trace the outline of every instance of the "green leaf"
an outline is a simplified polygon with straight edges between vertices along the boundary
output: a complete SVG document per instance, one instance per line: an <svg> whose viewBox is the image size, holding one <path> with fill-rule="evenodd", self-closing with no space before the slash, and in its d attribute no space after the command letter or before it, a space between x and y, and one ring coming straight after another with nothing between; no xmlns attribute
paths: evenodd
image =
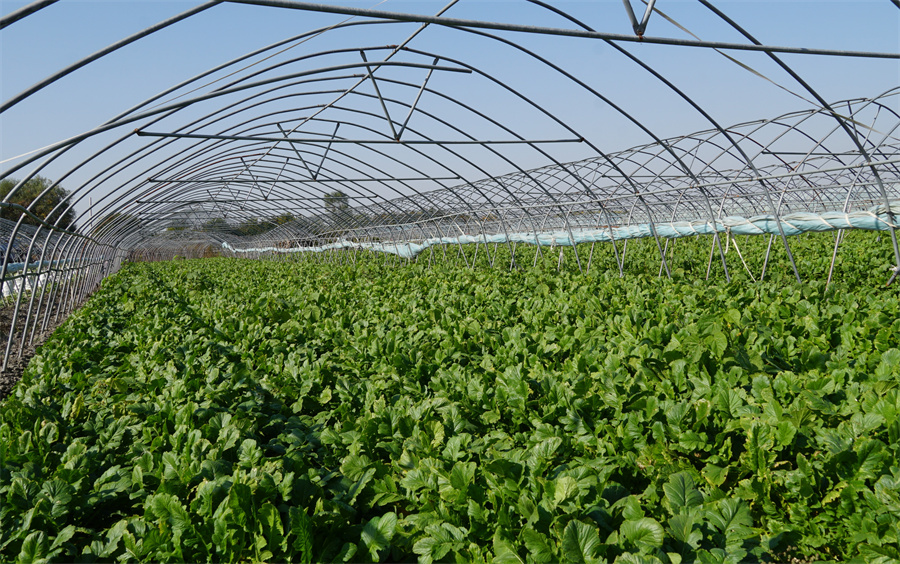
<svg viewBox="0 0 900 564"><path fill-rule="evenodd" d="M900 550L891 546L879 546L866 543L861 543L858 547L860 556L864 557L866 562L875 562L894 563L900 560Z"/></svg>
<svg viewBox="0 0 900 564"><path fill-rule="evenodd" d="M467 491L468 486L473 482L477 465L473 462L466 463L456 462L451 470L450 479L450 483L453 488L461 492Z"/></svg>
<svg viewBox="0 0 900 564"><path fill-rule="evenodd" d="M556 488L554 498L555 503L558 504L563 502L577 493L578 489L576 480L570 476L563 476L556 481Z"/></svg>
<svg viewBox="0 0 900 564"><path fill-rule="evenodd" d="M59 532L50 547L50 553L61 547L65 543L69 541L75 533L76 529L74 525L68 525Z"/></svg>
<svg viewBox="0 0 900 564"><path fill-rule="evenodd" d="M390 547L390 543L394 536L397 524L397 517L395 513L391 512L382 516L373 518L366 523L361 534L361 541L373 561L380 561L379 552Z"/></svg>
<svg viewBox="0 0 900 564"><path fill-rule="evenodd" d="M599 561L602 544L599 537L599 532L596 527L576 520L569 522L564 530L561 549L563 558L566 562L579 563L590 563Z"/></svg>
<svg viewBox="0 0 900 564"><path fill-rule="evenodd" d="M441 560L453 548L453 544L447 540L433 537L427 537L415 543L413 547L413 551L420 555L420 562L424 561Z"/></svg>
<svg viewBox="0 0 900 564"><path fill-rule="evenodd" d="M751 527L753 522L750 510L743 500L737 499L729 498L719 501L716 509L709 512L708 517L709 522L729 539L742 539L753 534L749 527Z"/></svg>
<svg viewBox="0 0 900 564"><path fill-rule="evenodd" d="M376 472L376 468L371 467L362 474L359 478L350 488L347 492L347 503L352 505L355 501L357 497L365 488L373 478Z"/></svg>
<svg viewBox="0 0 900 564"><path fill-rule="evenodd" d="M696 518L692 515L686 514L682 514L671 517L668 521L669 529L673 538L678 541L689 545L695 549L702 537L702 532L693 530L696 523Z"/></svg>
<svg viewBox="0 0 900 564"><path fill-rule="evenodd" d="M701 474L706 481L711 485L717 487L722 485L726 480L728 476L728 468L721 467L714 464L709 463L704 466L701 472Z"/></svg>
<svg viewBox="0 0 900 564"><path fill-rule="evenodd" d="M708 439L705 433L700 433L689 431L679 435L679 445L689 452L700 451L708 447Z"/></svg>
<svg viewBox="0 0 900 564"><path fill-rule="evenodd" d="M191 524L189 515L185 510L176 497L170 494L161 493L153 496L148 499L149 505L154 515L158 518L168 523L172 527L173 531L180 534L190 528Z"/></svg>
<svg viewBox="0 0 900 564"><path fill-rule="evenodd" d="M525 561L520 557L512 543L502 538L498 531L493 538L493 562L499 564L525 564Z"/></svg>
<svg viewBox="0 0 900 564"><path fill-rule="evenodd" d="M458 546L461 546L461 541L465 538L466 534L465 530L445 522L444 523L429 525L424 529L429 536L423 538L416 542L413 547L413 551L420 556L420 561L430 561L442 558L451 550Z"/></svg>
<svg viewBox="0 0 900 564"><path fill-rule="evenodd" d="M621 507L621 515L624 520L637 520L644 516L644 511L642 506L638 497L634 495L629 495L615 502L613 508Z"/></svg>
<svg viewBox="0 0 900 564"><path fill-rule="evenodd" d="M372 460L368 457L364 455L349 455L342 461L340 469L343 474L352 481L356 481L360 479L366 471L372 467Z"/></svg>
<svg viewBox="0 0 900 564"><path fill-rule="evenodd" d="M531 455L536 458L545 459L550 459L554 454L558 448L562 445L563 441L560 437L551 437L541 441L532 448Z"/></svg>
<svg viewBox="0 0 900 564"><path fill-rule="evenodd" d="M697 550L697 562L704 564L724 564L727 560L727 554L725 550L718 548L714 548L710 550L703 549Z"/></svg>
<svg viewBox="0 0 900 564"><path fill-rule="evenodd" d="M714 358L719 359L723 357L728 345L727 337L720 330L716 330L707 337L706 337L705 342L707 346L713 354Z"/></svg>
<svg viewBox="0 0 900 564"><path fill-rule="evenodd" d="M311 564L313 557L312 551L313 547L311 529L311 519L304 511L296 507L290 507L289 513L291 532L294 535L293 548L301 564Z"/></svg>
<svg viewBox="0 0 900 564"><path fill-rule="evenodd" d="M16 559L16 564L37 564L47 562L44 556L48 551L46 535L41 531L34 531L28 535L23 543L19 553Z"/></svg>
<svg viewBox="0 0 900 564"><path fill-rule="evenodd" d="M783 421L777 424L775 432L775 438L781 447L788 447L793 444L793 441L797 430L794 424L789 421Z"/></svg>
<svg viewBox="0 0 900 564"><path fill-rule="evenodd" d="M443 455L450 460L453 461L457 460L465 454L465 443L471 438L464 435L454 435L449 439L443 452Z"/></svg>
<svg viewBox="0 0 900 564"><path fill-rule="evenodd" d="M334 560L334 561L345 562L351 562L355 560L354 557L357 552L357 546L349 542L344 544L340 552Z"/></svg>
<svg viewBox="0 0 900 564"><path fill-rule="evenodd" d="M281 517L276 507L270 503L267 502L260 506L257 512L257 522L259 523L261 536L264 540L266 549L274 553L277 551L286 551L287 547Z"/></svg>
<svg viewBox="0 0 900 564"><path fill-rule="evenodd" d="M522 539L526 547L529 552L530 560L537 563L548 563L553 562L557 559L545 535L531 528L525 528L522 532Z"/></svg>
<svg viewBox="0 0 900 564"><path fill-rule="evenodd" d="M434 560L433 552L436 546L439 544L437 540L429 536L426 536L415 542L413 546L413 552L419 555L419 562L429 564Z"/></svg>
<svg viewBox="0 0 900 564"><path fill-rule="evenodd" d="M238 483L234 483L231 487L226 501L228 510L230 510L230 517L237 526L244 527L248 527L248 510L252 510L251 495L251 488L246 484Z"/></svg>
<svg viewBox="0 0 900 564"><path fill-rule="evenodd" d="M722 317L727 322L736 325L740 324L741 314L738 310L733 308L729 308Z"/></svg>
<svg viewBox="0 0 900 564"><path fill-rule="evenodd" d="M754 423L747 433L748 437L745 444L746 451L741 456L747 466L752 472L760 474L767 474L770 470L770 460L774 458L772 451L773 441L769 428L760 424Z"/></svg>
<svg viewBox="0 0 900 564"><path fill-rule="evenodd" d="M239 465L245 468L253 468L259 464L263 457L263 453L254 439L245 439L240 445L238 453L238 459Z"/></svg>
<svg viewBox="0 0 900 564"><path fill-rule="evenodd" d="M857 476L863 479L873 480L877 480L886 461L889 458L887 454L883 452L883 443L877 440L862 440L857 443L856 448L857 466L858 464Z"/></svg>
<svg viewBox="0 0 900 564"><path fill-rule="evenodd" d="M648 552L654 550L662 545L664 537L664 531L662 526L654 519L646 517L637 520L625 521L621 526L619 530L621 539L623 538L643 552Z"/></svg>
<svg viewBox="0 0 900 564"><path fill-rule="evenodd" d="M884 352L890 350L891 346L896 343L897 339L893 329L886 327L878 331L874 340L874 345L876 350Z"/></svg>
<svg viewBox="0 0 900 564"><path fill-rule="evenodd" d="M40 492L48 498L52 505L50 514L55 520L69 512L68 505L72 498L73 487L63 481L58 479L54 479L44 483Z"/></svg>
<svg viewBox="0 0 900 564"><path fill-rule="evenodd" d="M466 514L472 521L484 523L485 521L485 516L486 512L482 505L474 500L470 499L467 502L467 510Z"/></svg>
<svg viewBox="0 0 900 564"><path fill-rule="evenodd" d="M683 513L686 509L700 505L703 501L703 496L696 488L693 480L691 476L683 471L670 476L669 480L663 485L665 495L673 514Z"/></svg>
<svg viewBox="0 0 900 564"><path fill-rule="evenodd" d="M880 361L874 372L875 376L880 380L887 380L900 374L900 350L896 349L891 349L882 353Z"/></svg>

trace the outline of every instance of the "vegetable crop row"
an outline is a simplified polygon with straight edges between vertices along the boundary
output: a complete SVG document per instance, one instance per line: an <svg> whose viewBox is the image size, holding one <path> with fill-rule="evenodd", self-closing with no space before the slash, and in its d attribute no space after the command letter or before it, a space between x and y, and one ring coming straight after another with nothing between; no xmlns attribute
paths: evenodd
<svg viewBox="0 0 900 564"><path fill-rule="evenodd" d="M877 286L869 280L797 284L783 278L756 284L659 279L656 271L619 279L617 273L523 270L382 265L379 261L333 264L211 259L130 265L109 280L38 352L12 396L0 405L0 552L7 561L261 561L736 562L778 559L900 558L900 300L896 289ZM864 261L873 247L861 238L844 243Z"/></svg>

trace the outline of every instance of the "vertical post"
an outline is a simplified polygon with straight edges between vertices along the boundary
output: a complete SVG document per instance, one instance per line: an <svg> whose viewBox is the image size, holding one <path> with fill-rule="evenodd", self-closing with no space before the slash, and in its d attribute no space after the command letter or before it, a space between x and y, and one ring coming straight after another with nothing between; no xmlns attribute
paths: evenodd
<svg viewBox="0 0 900 564"><path fill-rule="evenodd" d="M46 254L51 241L52 232L50 232L41 246L41 253L38 261L39 265L38 270L38 280L44 279L40 289L41 298L38 302L38 310L34 312L35 299L38 293L37 290L33 290L29 303L29 307L26 316L25 325L23 328L23 333L28 333L28 327L33 321L35 325L40 311L40 304L46 291L46 288L49 282L50 277L49 264L46 274L42 272ZM33 344L34 327L32 325L28 340L29 346Z"/></svg>
<svg viewBox="0 0 900 564"><path fill-rule="evenodd" d="M770 256L772 246L774 239L775 235L770 235L770 236L762 268L760 277L760 281L763 281Z"/></svg>

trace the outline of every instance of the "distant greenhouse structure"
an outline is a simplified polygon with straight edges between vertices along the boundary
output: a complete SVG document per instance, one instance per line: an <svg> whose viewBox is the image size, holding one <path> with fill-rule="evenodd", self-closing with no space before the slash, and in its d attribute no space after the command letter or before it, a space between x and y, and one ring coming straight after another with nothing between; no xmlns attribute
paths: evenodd
<svg viewBox="0 0 900 564"><path fill-rule="evenodd" d="M141 98L127 99L105 92L85 92L105 118L76 133L62 129L42 146L1 155L0 179L15 179L16 186L0 203L20 219L0 219L3 301L3 368L39 334L77 305L125 261L222 256L351 262L362 253L400 264L440 255L473 268L479 258L495 268L528 268L545 254L567 252L565 268L590 272L596 249L611 251L619 275L628 275L628 240L654 241L661 276L671 275L667 258L674 239L706 236L710 263L729 280L733 271L748 271L754 280L763 277L770 253L784 253L797 280L805 279L792 250L792 237L807 232L834 231L833 270L844 230L879 231L892 244L878 283L891 283L900 271L897 230L900 225L900 87L896 83L899 54L861 37L858 45L825 30L821 45L804 45L763 26L766 19L733 16L731 4L649 2L636 11L630 2L593 5L521 0L501 14L462 0L434 12L406 13L345 3L315 4L291 0L201 1L136 33L123 30L114 43L54 72L1 103L4 124L26 122L39 104L68 94L78 76L141 69ZM16 190L36 174L56 180L79 216L66 230L14 205ZM0 32L9 46L58 15L61 4L43 0L0 17ZM237 55L223 42L202 53L190 38L212 31L221 19L247 23L247 37L228 39L248 49ZM195 58L208 67L190 77L157 79L146 62L159 48L184 41L177 58L159 54L158 66L176 67ZM736 236L766 237L760 270L727 250ZM888 0L854 6L868 21L897 19L900 3ZM711 81L696 81L698 67Z"/></svg>

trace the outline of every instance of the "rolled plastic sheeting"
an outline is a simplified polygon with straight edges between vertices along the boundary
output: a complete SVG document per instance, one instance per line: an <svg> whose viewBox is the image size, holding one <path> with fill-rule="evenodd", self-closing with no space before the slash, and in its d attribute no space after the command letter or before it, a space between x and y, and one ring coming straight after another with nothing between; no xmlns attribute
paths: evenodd
<svg viewBox="0 0 900 564"><path fill-rule="evenodd" d="M5 298L18 294L23 284L26 291L32 291L41 288L46 282L48 278L47 273L33 276L25 276L4 280L0 286L0 297Z"/></svg>
<svg viewBox="0 0 900 564"><path fill-rule="evenodd" d="M55 266L59 264L63 264L69 262L76 262L80 259L67 259L69 260L47 261L27 263L23 262L15 263L11 263L7 265L7 274L9 274L21 271L25 269L41 268L49 266Z"/></svg>
<svg viewBox="0 0 900 564"><path fill-rule="evenodd" d="M886 205L879 205L865 211L847 212L825 212L818 214L805 212L788 214L783 216L761 215L752 217L728 216L713 221L707 220L681 221L651 224L647 223L591 229L562 230L539 232L523 232L429 238L418 242L358 242L345 239L321 246L288 248L270 247L238 249L224 241L223 248L236 253L287 253L310 252L320 253L332 250L357 249L394 254L406 258L414 258L430 247L437 245L459 245L479 243L512 243L535 244L542 246L570 246L583 243L608 242L628 239L652 237L654 227L658 236L668 238L676 238L729 232L734 235L779 234L779 224L786 235L796 235L808 232L818 232L842 229L859 229L877 231L886 231L900 226L892 221ZM890 202L890 210L900 210L900 201Z"/></svg>

